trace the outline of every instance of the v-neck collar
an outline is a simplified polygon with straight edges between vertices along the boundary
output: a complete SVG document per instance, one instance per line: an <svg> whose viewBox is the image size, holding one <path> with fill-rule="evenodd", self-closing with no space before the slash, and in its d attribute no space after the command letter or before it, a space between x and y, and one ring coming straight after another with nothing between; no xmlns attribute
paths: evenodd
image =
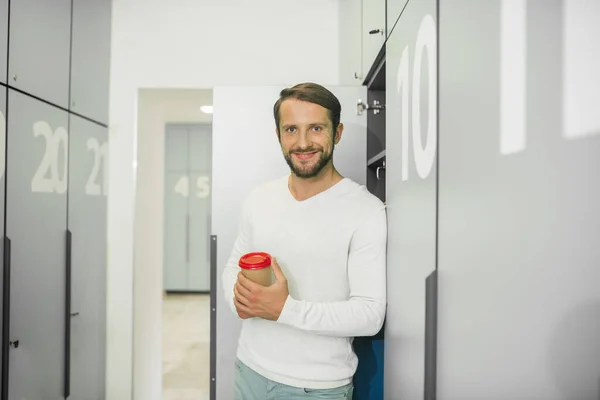
<svg viewBox="0 0 600 400"><path fill-rule="evenodd" d="M303 200L299 200L295 198L290 189L289 184L290 175L287 175L284 179L285 190L290 199L295 203L299 204L303 204L324 196L334 191L343 186L348 179L347 177L344 177L339 181L328 188L308 198Z"/></svg>

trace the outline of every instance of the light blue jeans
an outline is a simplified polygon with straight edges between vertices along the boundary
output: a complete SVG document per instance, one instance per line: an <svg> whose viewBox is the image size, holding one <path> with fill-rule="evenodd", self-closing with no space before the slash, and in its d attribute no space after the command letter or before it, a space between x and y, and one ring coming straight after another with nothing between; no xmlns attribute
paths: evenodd
<svg viewBox="0 0 600 400"><path fill-rule="evenodd" d="M341 387L330 389L308 389L298 388L274 382L257 373L244 364L240 360L236 360L235 367L234 400L294 400L317 399L342 400L352 400L353 394L353 387L352 383Z"/></svg>

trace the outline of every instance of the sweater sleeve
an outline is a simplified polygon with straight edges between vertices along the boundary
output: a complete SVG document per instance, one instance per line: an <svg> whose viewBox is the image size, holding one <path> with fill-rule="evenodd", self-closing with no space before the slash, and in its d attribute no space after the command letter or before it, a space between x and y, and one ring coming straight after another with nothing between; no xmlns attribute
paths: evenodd
<svg viewBox="0 0 600 400"><path fill-rule="evenodd" d="M322 335L344 337L372 336L379 332L385 319L386 305L386 259L387 237L387 219L385 206L375 214L366 219L354 233L349 250L348 261L348 275L350 292L348 300L332 302L313 302L297 300L289 296L280 315L278 322L300 329Z"/></svg>
<svg viewBox="0 0 600 400"><path fill-rule="evenodd" d="M250 204L251 200L249 195L244 201L238 226L238 230L236 239L229 257L226 263L222 277L222 282L225 299L233 313L237 316L237 311L234 302L234 287L237 281L237 276L241 269L238 263L241 256L251 251L252 241L251 208Z"/></svg>

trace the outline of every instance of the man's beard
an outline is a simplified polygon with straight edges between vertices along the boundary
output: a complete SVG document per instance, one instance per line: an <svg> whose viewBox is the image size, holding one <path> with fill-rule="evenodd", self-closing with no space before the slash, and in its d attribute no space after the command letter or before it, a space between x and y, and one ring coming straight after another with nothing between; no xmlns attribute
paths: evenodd
<svg viewBox="0 0 600 400"><path fill-rule="evenodd" d="M315 156L320 157L315 164L309 165L299 166L294 164L294 162L292 159L293 152L288 153L283 155L285 159L292 172L298 177L307 179L316 177L323 170L333 157L333 148L330 153L326 153L322 151L318 151ZM315 150L308 150L306 151L295 151L295 153L310 153Z"/></svg>

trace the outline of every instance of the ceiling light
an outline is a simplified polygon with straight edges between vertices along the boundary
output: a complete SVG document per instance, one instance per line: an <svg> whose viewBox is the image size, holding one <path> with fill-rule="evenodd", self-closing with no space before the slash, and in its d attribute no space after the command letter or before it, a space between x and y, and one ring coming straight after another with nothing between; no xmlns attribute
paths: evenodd
<svg viewBox="0 0 600 400"><path fill-rule="evenodd" d="M200 109L201 111L207 114L212 114L213 112L213 106L211 105L203 105L205 106L201 106Z"/></svg>

